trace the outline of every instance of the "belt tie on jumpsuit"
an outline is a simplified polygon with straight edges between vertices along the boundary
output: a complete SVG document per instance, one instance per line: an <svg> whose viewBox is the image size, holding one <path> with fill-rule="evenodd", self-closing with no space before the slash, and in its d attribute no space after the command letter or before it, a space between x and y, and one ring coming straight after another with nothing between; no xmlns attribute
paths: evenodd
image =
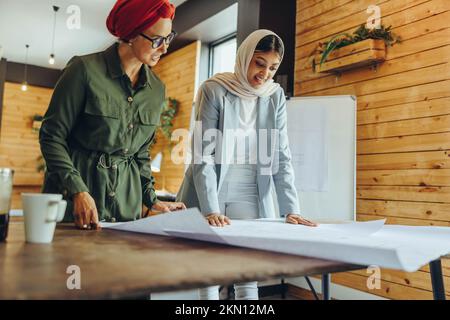
<svg viewBox="0 0 450 320"><path fill-rule="evenodd" d="M108 187L109 191L109 196L114 197L115 195L118 184L118 180L119 172L121 165L125 164L130 165L135 159L133 155L125 156L126 155L114 154L100 153L100 154L97 166L102 168L107 169L113 170L113 177L112 181L108 181L109 183Z"/></svg>

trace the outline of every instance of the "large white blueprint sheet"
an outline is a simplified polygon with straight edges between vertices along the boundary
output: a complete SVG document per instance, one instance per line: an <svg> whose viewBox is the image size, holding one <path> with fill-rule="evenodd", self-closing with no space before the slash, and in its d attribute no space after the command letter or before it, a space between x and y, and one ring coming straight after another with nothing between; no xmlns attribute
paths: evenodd
<svg viewBox="0 0 450 320"><path fill-rule="evenodd" d="M197 209L189 209L184 211L168 213L130 222L120 223L102 223L103 228L125 231L178 237L271 251L326 259L362 265L374 265L385 268L396 269L411 272L416 271L424 265L450 252L450 227L414 227L391 225L384 225L384 220L365 222L354 222L342 224L321 224L316 228L271 221L239 220L233 220L231 225L221 228L209 226L205 219Z"/></svg>

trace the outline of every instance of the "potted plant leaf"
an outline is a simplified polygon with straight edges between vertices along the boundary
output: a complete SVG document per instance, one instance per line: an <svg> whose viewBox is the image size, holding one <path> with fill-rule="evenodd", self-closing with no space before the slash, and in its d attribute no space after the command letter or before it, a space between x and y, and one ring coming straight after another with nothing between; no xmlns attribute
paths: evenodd
<svg viewBox="0 0 450 320"><path fill-rule="evenodd" d="M179 102L175 99L169 97L166 101L160 118L160 125L158 129L162 134L165 137L169 140L170 140L173 128L173 120L176 115L177 115L179 108ZM152 140L152 144L153 146L156 142L156 138Z"/></svg>

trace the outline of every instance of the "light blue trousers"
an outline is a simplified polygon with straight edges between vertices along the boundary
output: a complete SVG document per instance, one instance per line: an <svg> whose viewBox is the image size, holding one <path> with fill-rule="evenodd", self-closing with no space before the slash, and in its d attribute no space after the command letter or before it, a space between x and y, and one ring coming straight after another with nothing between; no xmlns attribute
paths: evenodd
<svg viewBox="0 0 450 320"><path fill-rule="evenodd" d="M256 181L256 166L252 165L231 165L229 169L225 180L219 194L219 203L221 212L232 220L235 219L255 219L259 218L259 202L258 191ZM239 283L234 285L236 300L258 300L258 291L257 282L247 282L245 283ZM219 286L213 286L199 289L199 298L202 300L219 300Z"/></svg>

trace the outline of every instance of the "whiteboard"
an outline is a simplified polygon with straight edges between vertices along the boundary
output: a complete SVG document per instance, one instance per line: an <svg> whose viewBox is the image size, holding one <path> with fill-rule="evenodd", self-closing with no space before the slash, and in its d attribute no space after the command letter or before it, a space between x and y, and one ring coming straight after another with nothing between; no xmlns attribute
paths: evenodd
<svg viewBox="0 0 450 320"><path fill-rule="evenodd" d="M303 184L303 190L297 187L301 213L305 217L318 221L342 221L355 220L356 212L356 97L347 95L339 96L295 97L287 100L287 127L297 185L302 185L301 176L307 177L305 173L305 160L301 165L293 151L301 149L307 157L315 153L314 163L310 163L312 172L316 171L321 173L315 181L316 174L310 174L310 180ZM318 128L312 134L310 128ZM314 143L305 143L314 138ZM305 135L311 133L311 138ZM323 167L323 173L319 168ZM315 148L312 153L311 147Z"/></svg>

